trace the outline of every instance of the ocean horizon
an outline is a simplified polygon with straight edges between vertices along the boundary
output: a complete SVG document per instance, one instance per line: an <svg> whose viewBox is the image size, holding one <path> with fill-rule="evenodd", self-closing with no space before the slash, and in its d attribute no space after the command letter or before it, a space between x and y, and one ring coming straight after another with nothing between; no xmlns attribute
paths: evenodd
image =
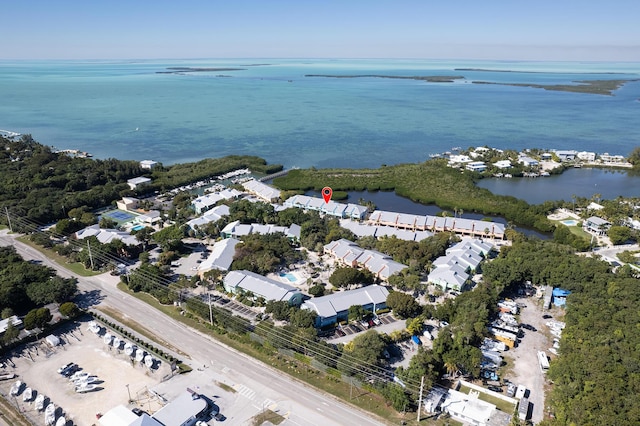
<svg viewBox="0 0 640 426"><path fill-rule="evenodd" d="M584 80L640 79L640 63L572 62L339 59L251 59L245 59L0 61L1 129L31 134L38 142L61 149L77 149L91 153L96 158L151 159L168 165L233 154L256 155L288 167L370 167L428 160L430 155L461 147L482 146L518 150L528 148L565 149L627 155L640 143L640 82L628 82L609 96L509 86L504 84L572 84ZM420 80L371 77L458 76L464 77L451 83L431 83ZM221 70L186 72L171 67L225 68ZM358 78L307 77L311 75L367 76ZM473 84L474 80L499 84Z"/></svg>

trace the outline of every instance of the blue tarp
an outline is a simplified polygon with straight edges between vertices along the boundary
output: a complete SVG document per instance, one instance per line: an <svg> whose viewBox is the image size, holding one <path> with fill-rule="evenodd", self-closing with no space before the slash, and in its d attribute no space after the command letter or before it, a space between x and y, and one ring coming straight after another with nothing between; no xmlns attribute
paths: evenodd
<svg viewBox="0 0 640 426"><path fill-rule="evenodd" d="M568 290L563 289L559 288L554 288L553 291L553 296L556 297L567 297L567 296L572 293Z"/></svg>
<svg viewBox="0 0 640 426"><path fill-rule="evenodd" d="M414 335L413 337L412 335L412 340L416 345L420 345L421 343L418 337Z"/></svg>

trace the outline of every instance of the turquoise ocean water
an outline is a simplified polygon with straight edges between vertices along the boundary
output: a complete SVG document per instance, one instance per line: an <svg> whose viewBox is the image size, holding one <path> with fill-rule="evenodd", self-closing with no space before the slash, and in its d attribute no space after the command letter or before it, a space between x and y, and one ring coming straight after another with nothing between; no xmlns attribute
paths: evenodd
<svg viewBox="0 0 640 426"><path fill-rule="evenodd" d="M0 128L33 135L39 142L61 148L86 150L98 158L151 159L169 164L231 154L254 154L289 167L377 167L383 164L423 161L433 154L459 147L486 145L506 149L533 147L582 150L628 155L640 142L640 82L629 83L610 96L556 92L530 88L471 84L472 80L545 84L568 84L576 80L599 79L640 78L640 63L566 63L406 60L233 60L79 61L0 61ZM304 74L378 75L464 75L464 81L453 83L427 83L422 81L374 78L343 79L308 77ZM237 67L245 70L171 74L155 73L175 66L200 67ZM454 68L507 70L519 72L458 71Z"/></svg>

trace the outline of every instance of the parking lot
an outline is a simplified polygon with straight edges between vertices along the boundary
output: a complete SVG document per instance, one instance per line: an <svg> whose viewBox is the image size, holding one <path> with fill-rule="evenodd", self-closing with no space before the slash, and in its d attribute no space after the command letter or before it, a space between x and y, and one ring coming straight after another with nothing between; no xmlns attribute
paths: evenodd
<svg viewBox="0 0 640 426"><path fill-rule="evenodd" d="M380 324L372 326L368 325L366 327L360 323L353 323L346 325L338 325L333 334L326 337L332 343L346 343L354 339L357 334L368 329L372 329L380 333L389 333L392 331L405 328L405 322L396 319L390 315L378 316Z"/></svg>
<svg viewBox="0 0 640 426"><path fill-rule="evenodd" d="M18 379L24 383L21 393L10 399L33 424L44 424L44 414L36 410L34 400L38 394L46 395L45 406L51 401L57 408L57 416L65 415L68 425L90 426L96 423L96 415L107 411L120 404L127 405L129 399L143 400L151 408L159 408L159 402L148 396L147 389L158 384L164 376L168 376L171 368L163 362L157 362L153 370L134 361L122 352L104 343L102 338L87 330L87 324L83 322L75 326L69 326L61 330L58 335L62 344L53 349L47 346L43 339L13 352L2 372L17 374L16 379L0 382L0 390L3 395L8 395L11 387ZM60 367L69 363L75 363L84 372L97 376L96 389L86 393L76 393L73 382L57 372ZM29 386L34 392L31 401L23 402L23 392Z"/></svg>
<svg viewBox="0 0 640 426"><path fill-rule="evenodd" d="M212 305L222 307L227 309L233 312L234 314L239 315L252 321L256 319L258 312L242 304L224 297L217 295L211 294L211 301ZM208 295L203 295L202 298L208 304Z"/></svg>

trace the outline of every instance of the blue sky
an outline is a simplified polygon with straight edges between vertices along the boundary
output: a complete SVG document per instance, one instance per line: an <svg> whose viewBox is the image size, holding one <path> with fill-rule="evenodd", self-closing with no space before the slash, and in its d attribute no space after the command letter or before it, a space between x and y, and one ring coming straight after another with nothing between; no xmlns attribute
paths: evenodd
<svg viewBox="0 0 640 426"><path fill-rule="evenodd" d="M371 0L228 0L224 1L204 0L111 0L107 1L77 0L22 0L4 2L2 8L3 22L0 28L0 59L246 58L408 58L597 61L640 61L640 0L597 1L589 0L487 1Z"/></svg>

